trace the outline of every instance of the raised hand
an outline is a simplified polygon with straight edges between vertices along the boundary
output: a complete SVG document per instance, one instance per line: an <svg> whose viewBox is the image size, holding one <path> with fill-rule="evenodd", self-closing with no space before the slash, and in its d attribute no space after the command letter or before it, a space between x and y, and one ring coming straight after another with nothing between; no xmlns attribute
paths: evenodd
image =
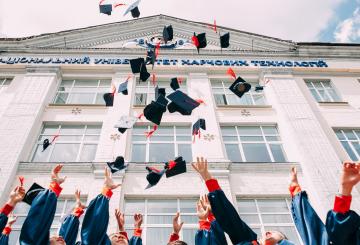
<svg viewBox="0 0 360 245"><path fill-rule="evenodd" d="M17 218L17 217L12 214L14 213L10 213L9 217L8 218L7 225L5 226L10 227L16 222Z"/></svg>
<svg viewBox="0 0 360 245"><path fill-rule="evenodd" d="M207 160L202 157L201 158L197 157L197 161L196 163L192 163L192 167L198 172L204 181L206 181L212 178L212 177L208 170L208 164Z"/></svg>
<svg viewBox="0 0 360 245"><path fill-rule="evenodd" d="M177 212L173 219L173 233L178 234L179 234L179 233L181 230L184 223L184 222L179 223L179 220L180 214L181 213Z"/></svg>
<svg viewBox="0 0 360 245"><path fill-rule="evenodd" d="M104 186L109 189L115 189L117 188L122 185L120 184L115 184L111 176L110 170L106 167L105 168L105 175Z"/></svg>
<svg viewBox="0 0 360 245"><path fill-rule="evenodd" d="M360 179L360 163L348 162L344 162L343 166L343 170L341 178L340 194L344 195L345 196L350 196L352 191L352 189L355 185L359 183Z"/></svg>
<svg viewBox="0 0 360 245"><path fill-rule="evenodd" d="M290 186L297 186L299 185L297 175L297 171L296 167L292 167L290 174Z"/></svg>
<svg viewBox="0 0 360 245"><path fill-rule="evenodd" d="M87 207L83 204L82 204L81 200L80 196L81 198L81 194L80 190L77 189L75 192L75 202L76 200L75 204L75 208L80 208L84 209Z"/></svg>
<svg viewBox="0 0 360 245"><path fill-rule="evenodd" d="M11 192L9 196L9 199L8 204L12 206L13 208L19 202L21 202L25 196L25 189L23 187L19 186L16 186Z"/></svg>
<svg viewBox="0 0 360 245"><path fill-rule="evenodd" d="M209 207L203 206L200 200L197 203L197 215L199 219L199 220L204 221L206 221L208 217L209 213L210 212Z"/></svg>
<svg viewBox="0 0 360 245"><path fill-rule="evenodd" d="M143 217L142 214L135 214L134 217L134 227L138 229L140 229L143 221Z"/></svg>
<svg viewBox="0 0 360 245"><path fill-rule="evenodd" d="M200 200L200 204L201 204L203 209L205 210L208 209L210 214L210 212L212 212L211 206L207 195L202 195L204 196L201 196Z"/></svg>
<svg viewBox="0 0 360 245"><path fill-rule="evenodd" d="M124 214L120 212L120 210L119 209L115 209L115 215L118 225L119 230L120 232L124 232L126 230L124 229L125 221Z"/></svg>
<svg viewBox="0 0 360 245"><path fill-rule="evenodd" d="M52 170L51 177L52 181L58 183L59 185L63 183L66 179L66 176L62 177L64 178L59 177L59 173L61 170L63 166L63 164L59 164L55 166Z"/></svg>

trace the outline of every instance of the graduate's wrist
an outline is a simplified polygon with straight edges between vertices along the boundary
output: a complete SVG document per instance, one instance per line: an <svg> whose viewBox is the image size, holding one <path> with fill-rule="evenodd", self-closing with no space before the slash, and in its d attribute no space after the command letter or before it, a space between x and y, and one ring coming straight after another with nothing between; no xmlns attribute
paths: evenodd
<svg viewBox="0 0 360 245"><path fill-rule="evenodd" d="M339 190L339 194L341 194L343 196L351 196L352 191L353 187L354 186L345 185L341 185Z"/></svg>
<svg viewBox="0 0 360 245"><path fill-rule="evenodd" d="M10 197L6 203L8 205L12 207L13 209L15 207L18 201L11 198Z"/></svg>

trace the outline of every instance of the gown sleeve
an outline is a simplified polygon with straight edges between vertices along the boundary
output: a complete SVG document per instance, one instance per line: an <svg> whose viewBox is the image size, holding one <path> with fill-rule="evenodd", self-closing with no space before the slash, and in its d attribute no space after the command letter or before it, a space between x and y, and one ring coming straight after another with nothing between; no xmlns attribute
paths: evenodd
<svg viewBox="0 0 360 245"><path fill-rule="evenodd" d="M2 232L6 225L8 220L8 216L9 214L13 209L13 207L8 204L6 204L2 207L4 208L1 208L0 213L0 232Z"/></svg>
<svg viewBox="0 0 360 245"><path fill-rule="evenodd" d="M0 245L8 245L9 241L9 236L12 229L9 227L5 227L0 237Z"/></svg>
<svg viewBox="0 0 360 245"><path fill-rule="evenodd" d="M54 182L50 184L50 188L42 191L36 196L32 203L31 207L22 227L19 240L21 245L40 245L49 243L50 229L55 215L57 202L57 197L59 196L62 189L58 183Z"/></svg>
<svg viewBox="0 0 360 245"><path fill-rule="evenodd" d="M107 231L109 220L109 201L112 195L112 191L110 189L104 188L101 195L100 193L95 199L93 199L90 203L85 214L82 226L81 233L81 237L82 245L92 245L96 244L98 245L111 244L109 239L106 233Z"/></svg>
<svg viewBox="0 0 360 245"><path fill-rule="evenodd" d="M329 236L329 240L334 244L360 245L360 218L358 214L350 209L351 200L351 196L336 196L333 210L329 211L327 215L326 224L326 228Z"/></svg>
<svg viewBox="0 0 360 245"><path fill-rule="evenodd" d="M83 213L84 212L82 208L76 208L71 215L67 216L61 225L60 231L59 232L59 236L61 236L65 241L67 245L74 245L76 244L76 240L78 233L80 223L79 220L80 217Z"/></svg>
<svg viewBox="0 0 360 245"><path fill-rule="evenodd" d="M325 225L323 223L309 202L306 192L301 191L293 196L291 204L291 211L294 222L302 240L304 244L311 245L328 245L329 241Z"/></svg>
<svg viewBox="0 0 360 245"><path fill-rule="evenodd" d="M142 232L142 229L134 229L134 233L129 242L129 245L142 245L142 240L141 236Z"/></svg>
<svg viewBox="0 0 360 245"><path fill-rule="evenodd" d="M209 222L210 218L208 221L199 221L199 229L196 234L195 237L195 245L227 245L227 243L224 232L219 225L215 219L210 219L213 221Z"/></svg>
<svg viewBox="0 0 360 245"><path fill-rule="evenodd" d="M205 182L210 193L208 195L212 210L217 222L220 226L229 236L233 244L237 244L243 242L252 242L257 240L257 234L243 221L241 219L236 210L227 198L224 193L221 189L216 179L211 179Z"/></svg>

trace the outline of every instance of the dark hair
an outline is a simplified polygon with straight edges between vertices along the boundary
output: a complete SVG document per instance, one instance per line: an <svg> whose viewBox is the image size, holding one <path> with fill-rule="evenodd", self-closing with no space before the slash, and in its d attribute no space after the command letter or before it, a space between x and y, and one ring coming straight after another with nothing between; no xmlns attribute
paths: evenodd
<svg viewBox="0 0 360 245"><path fill-rule="evenodd" d="M166 245L187 245L187 243L179 240L171 242L170 242Z"/></svg>

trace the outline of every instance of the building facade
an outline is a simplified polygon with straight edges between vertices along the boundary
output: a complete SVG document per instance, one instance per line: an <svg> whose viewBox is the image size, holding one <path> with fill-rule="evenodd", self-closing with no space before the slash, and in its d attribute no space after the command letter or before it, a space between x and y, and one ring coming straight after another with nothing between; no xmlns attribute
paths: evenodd
<svg viewBox="0 0 360 245"><path fill-rule="evenodd" d="M81 189L84 201L88 202L98 194L102 188L105 163L121 155L130 164L127 170L114 174L115 180L123 185L114 192L110 203L111 213L118 207L126 213L127 228L131 230L133 212L141 212L145 215L143 238L147 245L164 244L172 230L171 216L179 210L185 223L181 238L192 245L197 226L195 203L200 195L206 193L206 188L189 163L199 156L207 157L213 175L218 178L223 189L243 217L259 234L266 229L279 229L300 245L290 214L288 186L291 166L298 167L302 187L306 189L314 207L323 219L333 204L334 196L337 192L342 160L360 161L360 44L297 43L221 27L220 33L230 32L230 48L219 49L219 36L206 24L160 15L140 19L18 39L0 39L0 191L2 204L6 199L9 192L18 182L16 175L25 176L25 186L29 187L34 182L46 187L50 180L50 170L57 163L64 163L63 173L67 178L58 205L52 232L56 232L63 216L69 212L74 202L73 194L76 188ZM128 85L129 95L115 94L114 107L105 107L102 95L111 90L112 83L116 88L131 74L129 59L145 57L146 51L158 41L164 26L172 24L174 31L174 41L161 45L160 54L153 70L148 66L149 73L156 74L156 83L170 93L170 78L182 77L181 89L194 98L206 101L189 116L166 113L159 128L151 138L146 138L144 132L151 130L152 124L145 119L139 120L133 129L121 134L113 127L122 115L140 115L145 107L154 97L154 85L151 78L146 82L139 82L138 76L131 76ZM147 184L145 166L157 166L180 155L188 161L187 173L168 179L164 177L156 187L145 190ZM252 90L239 100L228 88L232 81L225 71L230 67L253 85ZM14 212L19 218L10 237L14 245L29 207L21 203ZM208 46L198 54L191 42L193 32L200 33L207 32ZM207 129L194 139L191 134L192 124L200 118L206 119ZM360 211L360 190L358 186L353 193L352 209ZM47 150L42 153L42 141L59 133L59 136ZM111 214L109 233L116 231L115 217ZM253 91L258 84L265 86L263 91Z"/></svg>

